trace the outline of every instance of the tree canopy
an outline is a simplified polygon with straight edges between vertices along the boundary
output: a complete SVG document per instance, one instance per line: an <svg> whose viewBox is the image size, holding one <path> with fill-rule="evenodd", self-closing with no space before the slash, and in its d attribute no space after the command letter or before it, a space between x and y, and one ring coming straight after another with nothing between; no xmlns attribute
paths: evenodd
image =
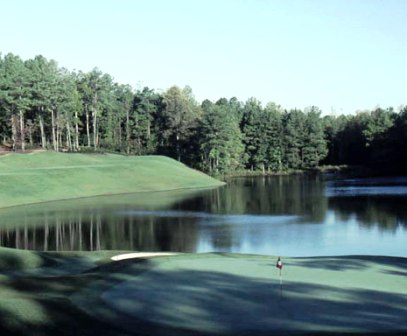
<svg viewBox="0 0 407 336"><path fill-rule="evenodd" d="M11 53L4 56L0 55L0 138L2 145L16 151L24 151L38 147L60 151L112 151L135 155L152 154L168 155L191 166L214 174L234 172L238 170L251 170L265 172L276 172L294 169L313 169L322 164L339 165L343 164L372 166L390 172L404 171L407 166L407 153L404 147L407 139L407 107L402 108L398 113L391 107L360 112L354 115L324 116L318 107L311 106L303 110L295 109L288 110L271 101L265 107L254 97L242 102L235 98L221 98L215 102L204 100L201 104L197 102L190 87L173 86L162 93L147 87L135 90L131 86L116 83L110 75L96 68L88 72L72 72L58 66L57 62L40 55L26 61Z"/></svg>

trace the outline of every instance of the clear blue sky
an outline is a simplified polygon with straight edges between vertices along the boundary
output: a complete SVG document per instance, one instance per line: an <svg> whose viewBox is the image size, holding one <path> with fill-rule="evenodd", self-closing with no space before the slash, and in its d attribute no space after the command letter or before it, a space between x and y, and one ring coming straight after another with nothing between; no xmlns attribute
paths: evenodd
<svg viewBox="0 0 407 336"><path fill-rule="evenodd" d="M0 0L0 51L3 55L11 51L26 60L40 54L71 70L90 71L94 66L113 76L115 81L135 87L142 86L165 90L172 85L191 86L197 100L236 97L243 101L253 96L264 103L273 101L287 108L317 105L326 113L352 113L356 110L392 106L396 108L407 103L407 0L275 0L139 0Z"/></svg>

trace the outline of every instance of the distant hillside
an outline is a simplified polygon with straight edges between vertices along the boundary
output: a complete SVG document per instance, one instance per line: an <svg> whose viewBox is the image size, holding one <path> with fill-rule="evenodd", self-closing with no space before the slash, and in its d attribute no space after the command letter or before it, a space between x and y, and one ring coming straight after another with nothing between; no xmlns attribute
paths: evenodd
<svg viewBox="0 0 407 336"><path fill-rule="evenodd" d="M93 154L73 154L49 152L27 154L8 154L0 157L0 207L4 207L56 200L112 194L169 190L188 188L199 188L221 186L221 182L172 159L161 156L126 156L110 154L99 155Z"/></svg>

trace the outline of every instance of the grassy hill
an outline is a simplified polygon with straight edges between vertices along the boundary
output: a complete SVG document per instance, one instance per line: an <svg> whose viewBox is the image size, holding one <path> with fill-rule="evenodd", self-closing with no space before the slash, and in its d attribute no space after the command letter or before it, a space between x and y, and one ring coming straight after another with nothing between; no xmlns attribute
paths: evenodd
<svg viewBox="0 0 407 336"><path fill-rule="evenodd" d="M202 173L187 167L183 164L169 158L161 156L126 156L110 154L101 155L89 154L72 154L49 152L27 154L10 154L0 157L0 208L24 204L101 195L153 191L171 190L189 188L201 188L219 186L223 183Z"/></svg>

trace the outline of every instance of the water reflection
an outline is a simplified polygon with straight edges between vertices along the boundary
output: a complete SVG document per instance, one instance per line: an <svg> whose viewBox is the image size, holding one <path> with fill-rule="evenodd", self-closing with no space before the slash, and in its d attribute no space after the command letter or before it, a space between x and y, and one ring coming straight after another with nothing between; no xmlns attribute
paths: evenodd
<svg viewBox="0 0 407 336"><path fill-rule="evenodd" d="M401 227L407 228L407 210L406 206L407 201L407 197L398 197L380 196L379 195L366 197L359 196L350 198L345 197L333 197L329 198L329 209L335 213L342 221L347 221L355 217L359 225L363 227L376 227L382 231L394 231Z"/></svg>
<svg viewBox="0 0 407 336"><path fill-rule="evenodd" d="M92 198L27 206L0 210L0 246L39 250L124 250L200 252L217 251L267 254L298 255L377 254L407 256L405 246L407 242L407 211L405 204L407 193L399 193L407 185L401 180L370 180L363 184L363 180L328 182L321 177L293 177L241 178L229 180L227 186L209 190L150 193Z"/></svg>

